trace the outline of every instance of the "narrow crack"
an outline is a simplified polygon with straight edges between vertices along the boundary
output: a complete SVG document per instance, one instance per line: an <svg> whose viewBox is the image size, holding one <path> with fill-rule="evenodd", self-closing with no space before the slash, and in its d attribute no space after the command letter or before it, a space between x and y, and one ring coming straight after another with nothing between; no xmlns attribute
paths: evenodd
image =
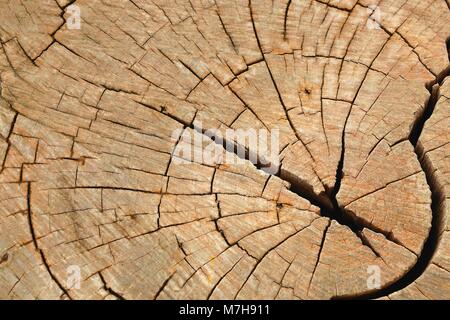
<svg viewBox="0 0 450 320"><path fill-rule="evenodd" d="M322 237L319 250L317 256L316 262L309 281L307 291L307 295L309 295L309 291L314 277L315 273L320 262L321 255L323 250L327 234L329 228L331 224L331 220L330 220L325 228L324 228Z"/></svg>
<svg viewBox="0 0 450 320"><path fill-rule="evenodd" d="M155 295L153 299L153 300L157 300L161 293L162 293L169 282L173 277L175 274L176 273L172 273L163 283Z"/></svg>
<svg viewBox="0 0 450 320"><path fill-rule="evenodd" d="M115 297L119 300L126 300L123 296L115 291L110 287L107 284L101 272L98 272L100 278L103 284L103 289Z"/></svg>
<svg viewBox="0 0 450 320"><path fill-rule="evenodd" d="M275 245L265 252L252 268L251 272L248 275L242 285L236 293L233 300L236 300L239 294L248 282L258 267L267 256L277 248L284 243L285 243L297 235L311 226L319 217L313 219L310 223L298 230L297 230L291 234L283 240Z"/></svg>
<svg viewBox="0 0 450 320"><path fill-rule="evenodd" d="M2 159L2 161L0 169L0 174L4 172L5 168L6 160L7 160L7 156L11 147L11 142L10 140L14 130L17 119L19 114L16 112L13 118L10 126L10 130L8 134L5 138L6 144L7 142L7 147L6 147L4 159ZM1 98L1 81L0 83L0 100Z"/></svg>
<svg viewBox="0 0 450 320"><path fill-rule="evenodd" d="M218 286L222 283L223 279L225 279L227 275L231 273L242 259L244 258L244 255L238 259L238 261L222 276L221 276L219 280L218 280L210 291L206 299L207 300L211 300L211 297L214 292Z"/></svg>
<svg viewBox="0 0 450 320"><path fill-rule="evenodd" d="M292 0L288 0L288 2L286 8L284 20L284 30L283 39L286 40L287 38L287 25L288 15L290 7Z"/></svg>
<svg viewBox="0 0 450 320"><path fill-rule="evenodd" d="M291 129L296 137L298 141L300 141L307 151L312 160L314 158L312 154L307 145L302 139L300 135L296 129L288 112L288 110L284 102L280 91L277 85L264 53L257 31L255 22L253 14L252 4L252 0L249 0L249 7L250 15L252 26L258 47L260 51L270 77L273 84L274 88L277 93L278 97L280 103L283 108L286 118L289 124Z"/></svg>
<svg viewBox="0 0 450 320"><path fill-rule="evenodd" d="M59 288L63 293L61 297L65 295L71 300L72 300L71 296L51 270L50 266L42 249L39 248L36 236L32 219L31 204L31 184L29 181L27 184L27 214L30 231L32 238L33 243L36 250L38 252L45 267L52 280L56 283Z"/></svg>
<svg viewBox="0 0 450 320"><path fill-rule="evenodd" d="M61 30L61 28L65 26L67 22L64 16L68 7L75 3L76 0L70 0L68 3L63 6L58 3L58 1L56 1L58 6L59 7L61 11L59 15L59 16L62 20L62 23L50 34L49 35L52 39L52 40L48 45L48 46L41 51L35 58L31 59L28 55L22 47L22 49L33 64L36 66L36 60L40 58L45 52L47 52L50 47L54 45L54 43L60 43L56 40L55 36L57 32Z"/></svg>

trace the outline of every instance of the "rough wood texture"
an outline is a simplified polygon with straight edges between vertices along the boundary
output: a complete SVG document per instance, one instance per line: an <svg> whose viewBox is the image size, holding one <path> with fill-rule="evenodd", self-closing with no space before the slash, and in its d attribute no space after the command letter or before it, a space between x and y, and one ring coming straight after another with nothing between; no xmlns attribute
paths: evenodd
<svg viewBox="0 0 450 320"><path fill-rule="evenodd" d="M1 74L0 135L0 299L326 299L369 298L450 299L450 131L450 87L447 39L450 34L450 12L447 0L275 0L135 0L131 1L63 0L28 1L0 0L0 70ZM187 137L195 137L206 146L212 144L206 129L216 129L222 136L227 128L279 130L280 169L272 175L246 160L236 164L196 161L188 165L174 160L175 149L193 144ZM81 9L81 29L67 29L68 7L76 4ZM67 280L69 266L80 267L80 288L71 287ZM376 266L381 270L380 287L368 287L369 267ZM216 144L224 157L238 157ZM373 18L376 4L382 20Z"/></svg>

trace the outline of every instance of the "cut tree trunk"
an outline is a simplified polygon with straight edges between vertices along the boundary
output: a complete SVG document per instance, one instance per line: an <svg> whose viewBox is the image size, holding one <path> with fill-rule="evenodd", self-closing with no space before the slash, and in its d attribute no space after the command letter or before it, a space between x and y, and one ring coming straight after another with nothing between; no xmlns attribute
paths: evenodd
<svg viewBox="0 0 450 320"><path fill-rule="evenodd" d="M0 71L1 75L0 134L0 299L395 299L450 299L450 99L449 60L450 13L448 0L325 0L141 0L127 1L69 0L19 1L0 0ZM230 129L277 131L279 151L274 159L251 143L225 138L223 145L212 136L226 138ZM193 154L202 155L212 145L225 162L177 152L191 149ZM272 173L260 162L269 159Z"/></svg>

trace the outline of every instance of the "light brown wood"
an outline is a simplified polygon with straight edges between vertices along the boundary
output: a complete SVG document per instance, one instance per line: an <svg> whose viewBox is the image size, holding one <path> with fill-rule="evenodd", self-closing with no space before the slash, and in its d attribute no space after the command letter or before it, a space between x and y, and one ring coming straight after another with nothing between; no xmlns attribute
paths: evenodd
<svg viewBox="0 0 450 320"><path fill-rule="evenodd" d="M449 175L450 107L449 53L446 43L450 33L450 9L446 0L345 0L260 0L112 1L84 0L0 1L0 68L1 84L0 115L0 299L377 299L450 299ZM211 129L223 138L230 129L278 131L279 168L273 173L247 159L255 152L259 161L271 155L246 141L247 160L211 140ZM68 28L74 6L80 10L80 29ZM80 271L79 288L71 283L73 266ZM378 286L370 286L374 270L379 271ZM220 158L199 159L206 149ZM193 159L179 150L191 150L197 157Z"/></svg>

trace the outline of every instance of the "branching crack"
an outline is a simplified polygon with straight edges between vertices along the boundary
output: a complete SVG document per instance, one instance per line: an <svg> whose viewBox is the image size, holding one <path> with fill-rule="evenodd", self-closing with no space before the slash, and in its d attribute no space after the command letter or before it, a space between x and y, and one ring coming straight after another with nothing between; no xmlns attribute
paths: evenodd
<svg viewBox="0 0 450 320"><path fill-rule="evenodd" d="M432 203L431 208L432 214L431 229L416 262L412 268L399 279L389 284L385 287L377 291L365 294L354 296L338 297L334 299L376 299L387 296L403 289L410 285L423 274L432 261L433 256L436 252L439 245L441 236L444 230L445 202L445 193L430 159L427 155L420 141L420 137L427 121L432 115L439 98L439 89L446 77L450 76L450 66L437 75L435 80L427 84L426 87L430 94L430 96L422 112L417 116L416 120L411 129L409 140L413 147L425 175L432 194ZM450 37L446 42L450 62Z"/></svg>
<svg viewBox="0 0 450 320"><path fill-rule="evenodd" d="M435 80L425 85L430 95L423 110L417 117L410 131L409 140L413 146L432 193L432 223L430 232L422 250L414 266L402 277L378 291L351 297L337 297L342 298L372 299L386 296L410 285L424 272L431 262L439 244L440 237L443 231L443 222L445 195L432 164L420 142L420 137L427 120L432 116L439 97L439 89L445 77L450 76L450 66L435 76ZM320 194L316 194L312 186L298 177L283 170L278 170L272 174L290 183L290 190L320 209L320 216L329 218L330 220L324 230L316 263L309 282L308 291L319 263L326 236L332 220L351 229L354 234L360 239L362 244L370 249L377 258L381 256L371 245L361 232L365 229L381 234L394 243L402 245L391 233L380 229L340 205L337 198L344 177L345 145L346 128L355 102L372 65L386 45L387 40L369 66L351 103L342 131L340 159L337 166L335 183L333 187L324 186L326 190ZM213 131L200 129L192 122L188 123L179 119L172 115L162 112L167 116L183 125L183 129L189 128L203 135L229 152L235 154L243 160L250 160L257 169L267 172L266 168L273 168L273 164L268 161L261 155L252 153L250 149L233 141L228 141L223 137L218 138ZM307 146L302 140L291 119L281 94L265 56L258 36L250 0L249 4L251 21L258 46L262 55L262 60L257 62L264 62L288 122L298 141L302 143L312 159L314 158ZM68 298L72 299L67 290L52 272L43 251L39 246L33 224L31 205L31 182L28 182L27 188L28 221L33 244L40 256L45 267L51 278ZM258 260L237 242L236 245L248 255L258 261L242 286L236 294L236 298L263 259L281 244L278 244L270 249ZM37 59L56 42L80 58L84 58L54 38L56 32L65 24L64 13L65 5L62 9L63 23L50 36L54 39L32 62ZM108 286L100 271L99 276L106 291L120 300L124 300L123 296ZM284 40L287 36L287 23L291 0L287 2L284 20ZM208 299L224 277L236 267L241 257L216 284L208 295ZM157 298L175 274L171 274L164 282L154 297ZM224 233L219 227L216 218L214 221L216 228L224 238L227 244L231 246ZM221 18L218 13L221 23L233 46L236 47ZM287 241L312 224L309 225L285 238L282 243ZM221 207L216 195L216 200L219 216L221 217ZM191 68L180 60L183 65L201 80ZM158 216L158 229L150 233L175 225L161 227ZM167 176L171 164L170 160L163 176ZM177 237L177 242L181 251L186 255L182 245ZM13 130L18 114L16 114L9 135ZM176 146L180 141L180 136L171 155L171 160L174 155ZM257 114L244 103L247 108L260 120ZM450 38L447 42L447 49L450 50ZM158 215L160 214L161 196L158 208ZM143 107L154 108L139 102ZM8 135L8 144L7 155L10 144ZM4 161L0 173L4 170ZM111 87L106 89L116 91ZM76 1L70 1L69 5ZM1 258L0 263L5 259ZM346 11L341 8L335 8ZM323 128L326 137L325 128Z"/></svg>

